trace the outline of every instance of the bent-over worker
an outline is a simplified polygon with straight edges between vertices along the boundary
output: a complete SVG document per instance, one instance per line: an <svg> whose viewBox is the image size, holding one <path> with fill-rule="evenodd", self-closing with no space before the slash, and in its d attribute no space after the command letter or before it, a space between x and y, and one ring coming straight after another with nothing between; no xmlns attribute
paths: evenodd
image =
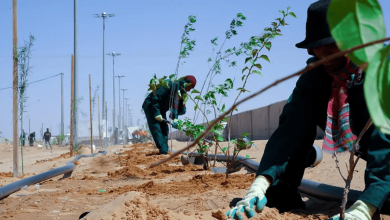
<svg viewBox="0 0 390 220"><path fill-rule="evenodd" d="M177 121L179 115L184 115L186 112L185 101L183 98L186 93L196 86L196 79L193 75L188 75L179 81L172 82L172 81L168 79L169 89L162 86L158 88L155 94L152 92L147 96L142 106L145 113L149 128L160 154L168 154L168 137L169 129L168 124L164 123L162 119L166 119L166 112L170 109L170 117L173 121L173 127L177 128L178 124Z"/></svg>

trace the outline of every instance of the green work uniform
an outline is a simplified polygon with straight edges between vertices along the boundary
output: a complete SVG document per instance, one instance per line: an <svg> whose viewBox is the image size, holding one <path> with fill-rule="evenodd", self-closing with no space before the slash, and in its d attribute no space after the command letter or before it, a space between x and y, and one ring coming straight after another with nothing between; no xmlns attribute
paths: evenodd
<svg viewBox="0 0 390 220"><path fill-rule="evenodd" d="M266 191L266 196L268 200L267 206L277 208L282 212L298 208L306 208L299 194L298 187L300 185L307 163L309 151L312 146L316 136L316 127L318 126L325 131L327 116L327 107L331 92L333 78L327 73L323 67L319 67L300 76L293 91L292 95L284 107L279 119L279 125L277 129L270 138L267 144L258 170L256 175L266 175L272 178L272 186ZM376 207L380 210L388 196L390 191L390 136L379 132L373 125L370 128L361 139L359 153L363 159L367 161L365 173L365 191L360 195L359 199L363 201L368 202ZM363 89L364 73L362 81L348 88L351 122L354 128L355 134L359 134L367 122L370 116L365 101ZM308 64L316 59L310 58ZM339 175L336 171L333 175L337 176ZM334 166L334 164L328 164L328 166Z"/></svg>
<svg viewBox="0 0 390 220"><path fill-rule="evenodd" d="M158 88L155 94L151 93L148 95L143 104L142 107L145 113L149 128L157 147L162 154L168 154L168 138L169 128L167 123L156 121L155 117L161 114L163 118L166 119L166 113L170 108L173 101L171 97L174 95L172 91L172 82L173 81L169 80L169 89L162 86ZM184 94L184 90L181 90L181 93ZM180 112L179 115L186 113ZM178 84L176 81L176 87Z"/></svg>

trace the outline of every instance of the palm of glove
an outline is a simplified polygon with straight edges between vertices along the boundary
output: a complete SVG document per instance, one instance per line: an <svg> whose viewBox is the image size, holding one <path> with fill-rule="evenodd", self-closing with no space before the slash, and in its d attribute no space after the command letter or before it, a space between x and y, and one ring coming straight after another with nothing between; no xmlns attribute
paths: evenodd
<svg viewBox="0 0 390 220"><path fill-rule="evenodd" d="M236 207L230 210L226 213L227 216L233 219L235 218L241 220L243 219L243 213L247 214L249 218L253 217L256 215L256 211L258 212L264 209L265 206L267 202L267 197L266 199L265 193L268 188L270 184L270 183L266 177L259 175L255 180L248 191L248 192L244 199L240 201L236 204Z"/></svg>
<svg viewBox="0 0 390 220"><path fill-rule="evenodd" d="M236 207L230 210L226 213L227 216L233 219L235 218L241 220L243 219L243 213L247 213L248 217L251 218L255 216L257 211L258 212L262 210L263 210L267 202L266 196L262 195L258 195L254 197L248 197L248 194L243 200L239 201L236 205Z"/></svg>

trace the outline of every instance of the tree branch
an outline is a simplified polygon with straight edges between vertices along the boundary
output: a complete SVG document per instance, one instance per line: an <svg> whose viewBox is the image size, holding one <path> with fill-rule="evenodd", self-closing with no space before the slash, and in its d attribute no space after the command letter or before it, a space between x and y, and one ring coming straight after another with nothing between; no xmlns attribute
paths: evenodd
<svg viewBox="0 0 390 220"><path fill-rule="evenodd" d="M212 128L216 124L235 109L239 105L259 95L280 83L292 78L303 74L329 61L346 55L347 54L362 48L373 45L378 43L382 43L390 40L390 37L388 37L357 46L351 48L334 54L326 57L313 63L308 64L304 69L280 79L260 90L241 100L235 104L227 111L216 119L206 129L193 143L186 147L176 152L170 156L162 160L157 162L150 165L150 167L154 167L171 160L172 159L185 151L190 148L196 145Z"/></svg>

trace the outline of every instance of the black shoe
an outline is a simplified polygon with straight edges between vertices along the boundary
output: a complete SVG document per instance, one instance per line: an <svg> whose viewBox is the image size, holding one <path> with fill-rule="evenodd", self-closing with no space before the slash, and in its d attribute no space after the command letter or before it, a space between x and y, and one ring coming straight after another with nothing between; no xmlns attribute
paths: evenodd
<svg viewBox="0 0 390 220"><path fill-rule="evenodd" d="M280 214L281 213L289 211L296 209L306 209L306 206L302 199L297 187L291 187L287 185L280 181L277 182L277 183L269 187L265 195L268 201L267 202L266 206L271 208L275 208L279 210Z"/></svg>

